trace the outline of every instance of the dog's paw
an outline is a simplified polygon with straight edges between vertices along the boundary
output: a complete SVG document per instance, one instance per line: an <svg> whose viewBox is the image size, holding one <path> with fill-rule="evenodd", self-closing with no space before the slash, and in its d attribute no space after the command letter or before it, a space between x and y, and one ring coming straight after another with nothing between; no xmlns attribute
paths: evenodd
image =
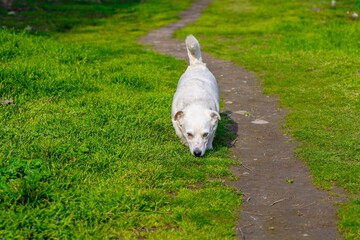
<svg viewBox="0 0 360 240"><path fill-rule="evenodd" d="M186 139L182 137L181 139L181 143L186 146L188 146L188 143Z"/></svg>
<svg viewBox="0 0 360 240"><path fill-rule="evenodd" d="M213 148L212 144L208 144L206 149L209 150L213 150Z"/></svg>

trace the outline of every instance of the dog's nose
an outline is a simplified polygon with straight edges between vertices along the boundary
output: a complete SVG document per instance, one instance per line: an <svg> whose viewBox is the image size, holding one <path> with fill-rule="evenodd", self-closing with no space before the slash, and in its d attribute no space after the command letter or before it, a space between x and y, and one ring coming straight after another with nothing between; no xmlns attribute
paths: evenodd
<svg viewBox="0 0 360 240"><path fill-rule="evenodd" d="M202 153L201 150L197 149L194 150L194 154L196 157L200 157Z"/></svg>

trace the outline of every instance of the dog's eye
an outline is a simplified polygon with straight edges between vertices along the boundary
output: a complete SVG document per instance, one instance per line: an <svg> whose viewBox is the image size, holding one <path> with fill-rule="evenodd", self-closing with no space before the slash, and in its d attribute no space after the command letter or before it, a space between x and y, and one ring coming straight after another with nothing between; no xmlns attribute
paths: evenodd
<svg viewBox="0 0 360 240"><path fill-rule="evenodd" d="M209 133L203 133L203 138L206 138L207 137Z"/></svg>
<svg viewBox="0 0 360 240"><path fill-rule="evenodd" d="M187 133L188 138L193 138L193 134L191 133Z"/></svg>

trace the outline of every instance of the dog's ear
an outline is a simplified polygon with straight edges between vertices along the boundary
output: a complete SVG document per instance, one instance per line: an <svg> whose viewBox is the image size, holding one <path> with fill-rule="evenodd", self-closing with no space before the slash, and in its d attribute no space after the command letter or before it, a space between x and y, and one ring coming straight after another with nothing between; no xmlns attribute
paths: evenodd
<svg viewBox="0 0 360 240"><path fill-rule="evenodd" d="M178 111L174 116L174 120L177 121L181 121L183 119L184 113L183 111Z"/></svg>
<svg viewBox="0 0 360 240"><path fill-rule="evenodd" d="M215 125L220 119L221 121L221 118L218 112L214 111L210 111L210 115L212 124Z"/></svg>

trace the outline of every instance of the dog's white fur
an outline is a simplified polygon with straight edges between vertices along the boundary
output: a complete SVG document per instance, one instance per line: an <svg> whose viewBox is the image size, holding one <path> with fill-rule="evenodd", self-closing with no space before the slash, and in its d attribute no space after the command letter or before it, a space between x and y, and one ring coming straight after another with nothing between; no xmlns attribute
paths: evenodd
<svg viewBox="0 0 360 240"><path fill-rule="evenodd" d="M206 149L213 149L212 144L215 134L218 122L220 120L219 109L219 92L216 80L213 75L202 61L200 46L198 42L194 36L189 35L185 41L190 64L179 80L177 88L173 98L172 107L172 122L177 135L181 140L183 144L188 145L192 154L196 156L204 156Z"/></svg>

